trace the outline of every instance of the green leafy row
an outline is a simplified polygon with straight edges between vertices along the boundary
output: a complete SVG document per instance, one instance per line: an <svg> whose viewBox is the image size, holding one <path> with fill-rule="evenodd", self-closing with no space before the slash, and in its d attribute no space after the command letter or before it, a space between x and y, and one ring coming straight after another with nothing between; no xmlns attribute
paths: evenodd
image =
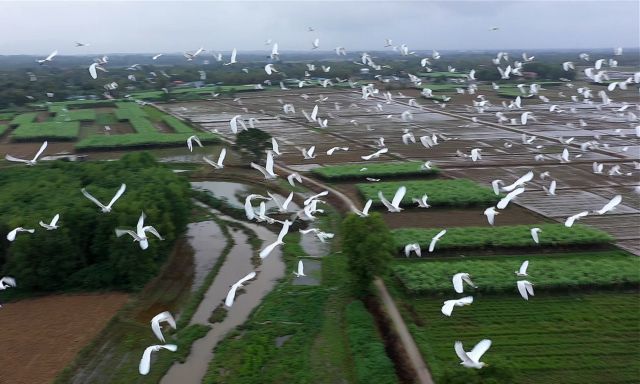
<svg viewBox="0 0 640 384"><path fill-rule="evenodd" d="M312 172L324 179L331 180L362 179L369 177L394 177L417 176L424 176L437 174L441 171L436 167L429 169L423 169L421 162L390 162L388 163L349 164L329 166L325 166L313 169Z"/></svg>
<svg viewBox="0 0 640 384"><path fill-rule="evenodd" d="M76 149L106 149L124 147L157 146L166 145L176 145L184 143L191 134L183 133L161 133L157 132L155 133L141 134L137 133L133 134L108 135L96 135L90 136L80 141L75 145ZM204 142L217 142L218 139L216 135L209 133L199 133L200 140Z"/></svg>
<svg viewBox="0 0 640 384"><path fill-rule="evenodd" d="M375 205L382 205L378 197L378 192L381 191L387 200L391 201L399 186L406 186L407 192L402 201L401 206L413 206L412 198L421 198L424 194L428 194L428 203L433 206L468 206L486 204L493 204L499 200L499 197L494 194L491 188L485 187L467 179L459 179L443 180L440 179L436 180L403 181L399 182L383 182L363 184L356 184L357 188L365 199L372 199Z"/></svg>
<svg viewBox="0 0 640 384"><path fill-rule="evenodd" d="M414 294L437 293L453 293L451 278L455 273L462 272L469 273L478 288L470 291L493 292L512 292L516 294L516 277L514 273L525 259L530 261L528 272L530 281L534 283L536 289L566 289L582 287L609 287L638 286L640 282L640 259L621 251L596 253L584 253L565 255L541 255L511 256L496 258L476 258L449 260L396 261L392 267L394 275L399 279L406 290Z"/></svg>
<svg viewBox="0 0 640 384"><path fill-rule="evenodd" d="M560 246L570 246L601 245L610 243L614 240L609 234L597 229L581 225L575 225L570 228L566 228L563 224L549 223L548 224L505 226L464 227L448 228L446 234L437 242L436 250L462 250L492 248L498 248ZM399 249L410 243L419 243L422 249L428 249L432 238L441 231L441 229L423 228L400 228L392 231L397 249ZM539 245L533 241L530 230L535 226L542 230L538 233Z"/></svg>
<svg viewBox="0 0 640 384"><path fill-rule="evenodd" d="M164 114L161 119L168 125L177 133L184 133L193 134L194 130L189 126L182 121L173 116Z"/></svg>
<svg viewBox="0 0 640 384"><path fill-rule="evenodd" d="M54 122L32 123L24 123L19 125L12 133L12 140L17 141L52 140L74 140L78 137L80 126L79 122L75 121L68 122Z"/></svg>

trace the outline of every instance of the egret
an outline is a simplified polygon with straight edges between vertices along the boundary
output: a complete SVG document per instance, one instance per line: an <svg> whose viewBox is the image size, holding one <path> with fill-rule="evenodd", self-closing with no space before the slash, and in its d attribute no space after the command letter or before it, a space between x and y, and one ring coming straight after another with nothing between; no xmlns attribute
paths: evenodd
<svg viewBox="0 0 640 384"><path fill-rule="evenodd" d="M406 193L406 187L401 185L396 192L391 203L386 199L381 191L378 192L378 196L383 205L387 208L389 212L400 212L402 209L400 205L403 198Z"/></svg>
<svg viewBox="0 0 640 384"><path fill-rule="evenodd" d="M17 233L23 232L27 232L32 234L36 231L33 229L26 229L22 227L17 227L9 232L6 237L8 241L12 242L15 240Z"/></svg>
<svg viewBox="0 0 640 384"><path fill-rule="evenodd" d="M294 271L293 274L297 277L306 276L304 273L304 269L303 262L302 260L299 260L297 267L297 271Z"/></svg>
<svg viewBox="0 0 640 384"><path fill-rule="evenodd" d="M523 299L528 300L529 296L534 296L533 285L533 284L526 280L519 280L521 281L517 281L517 287L519 292Z"/></svg>
<svg viewBox="0 0 640 384"><path fill-rule="evenodd" d="M519 277L524 277L528 276L527 272L528 264L529 266L529 261L527 260L525 260L521 265L518 271L515 271L515 274Z"/></svg>
<svg viewBox="0 0 640 384"><path fill-rule="evenodd" d="M443 230L442 230L432 238L432 239L429 246L429 251L430 253L434 251L436 243L446 234L447 230L445 229Z"/></svg>
<svg viewBox="0 0 640 384"><path fill-rule="evenodd" d="M451 316L454 307L461 307L472 304L473 302L473 298L472 296L469 296L454 300L448 300L444 301L441 311L444 315L449 316Z"/></svg>
<svg viewBox="0 0 640 384"><path fill-rule="evenodd" d="M406 244L404 248L404 252L406 257L409 257L411 252L415 252L416 256L421 257L421 248L419 244L417 243L413 243L411 244Z"/></svg>
<svg viewBox="0 0 640 384"><path fill-rule="evenodd" d="M491 340L487 339L484 339L477 344L469 353L465 352L463 346L462 342L458 341L455 342L454 347L456 353L458 357L462 360L461 365L467 368L471 368L480 369L486 365L485 363L479 361L484 353L490 348L491 344Z"/></svg>
<svg viewBox="0 0 640 384"><path fill-rule="evenodd" d="M100 207L103 213L107 213L111 212L113 204L122 196L126 189L126 185L123 183L107 206L103 204L90 194L86 191L85 187L81 189L82 194L88 199L93 202L99 207Z"/></svg>
<svg viewBox="0 0 640 384"><path fill-rule="evenodd" d="M372 204L372 200L370 198L365 204L363 210L361 211L357 209L354 207L352 207L352 211L361 217L366 217L368 216L368 212Z"/></svg>
<svg viewBox="0 0 640 384"><path fill-rule="evenodd" d="M278 175L274 171L274 167L273 152L269 150L267 152L267 157L265 167L252 162L250 164L251 167L259 171L264 175L266 180L278 178Z"/></svg>
<svg viewBox="0 0 640 384"><path fill-rule="evenodd" d="M215 162L205 156L203 156L203 160L210 165L216 169L220 169L224 168L223 162L225 158L226 154L226 148L222 148L218 158L217 162Z"/></svg>
<svg viewBox="0 0 640 384"><path fill-rule="evenodd" d="M42 221L39 222L39 225L47 230L54 230L59 228L59 226L57 226L57 223L60 217L59 213L58 215L57 213L53 218L49 224L45 223Z"/></svg>
<svg viewBox="0 0 640 384"><path fill-rule="evenodd" d="M154 333L159 340L164 343L165 339L162 333L160 322L166 322L175 330L177 326L174 318L170 312L166 311L160 313L152 318L151 322L151 326Z"/></svg>
<svg viewBox="0 0 640 384"><path fill-rule="evenodd" d="M42 154L47 147L48 143L47 141L44 141L40 148L32 160L25 160L14 157L8 154L5 157L6 160L16 162L22 162L26 164L27 165L32 166L36 164L37 162L38 157Z"/></svg>
<svg viewBox="0 0 640 384"><path fill-rule="evenodd" d="M589 211L583 211L579 213L574 215L567 218L564 224L566 228L567 227L572 227L575 221L587 216L589 213Z"/></svg>
<svg viewBox="0 0 640 384"><path fill-rule="evenodd" d="M489 224L493 226L494 225L495 217L496 215L500 214L499 212L495 210L495 206L494 208L493 206L486 209L485 208L484 215L486 216L489 223Z"/></svg>
<svg viewBox="0 0 640 384"><path fill-rule="evenodd" d="M600 215L607 213L605 212L613 211L616 207L616 206L620 204L622 200L622 196L621 195L617 195L612 199L599 210L595 211L594 212L594 213L598 213Z"/></svg>
<svg viewBox="0 0 640 384"><path fill-rule="evenodd" d="M43 63L51 62L54 57L58 54L58 51L56 50L51 53L44 59L38 60L36 61L41 65L45 64Z"/></svg>
<svg viewBox="0 0 640 384"><path fill-rule="evenodd" d="M144 226L144 222L146 215L142 212L137 223L136 231L129 230L117 229L115 231L117 237L127 234L131 236L135 241L139 242L139 245L142 250L146 250L148 247L148 238L146 234L148 232L152 234L161 240L165 240L164 239L153 226Z"/></svg>
<svg viewBox="0 0 640 384"><path fill-rule="evenodd" d="M287 235L291 222L287 220L285 220L276 241L270 244L262 250L260 251L259 255L261 259L265 258L274 250L276 246L284 244L283 239Z"/></svg>
<svg viewBox="0 0 640 384"><path fill-rule="evenodd" d="M427 193L426 195L425 193L420 199L414 198L412 198L412 201L418 204L418 207L423 208L430 208L431 206L427 203L428 197Z"/></svg>
<svg viewBox="0 0 640 384"><path fill-rule="evenodd" d="M177 349L177 345L171 344L167 344L165 345L155 345L147 347L144 352L139 365L139 370L140 374L145 375L149 374L150 368L150 363L151 353L159 351L162 349L166 349L175 352Z"/></svg>
<svg viewBox="0 0 640 384"><path fill-rule="evenodd" d="M542 231L540 228L534 227L535 228L531 228L530 233L532 238L536 244L539 244L539 236L538 234Z"/></svg>
<svg viewBox="0 0 640 384"><path fill-rule="evenodd" d="M452 281L454 288L454 290L458 293L463 293L464 289L463 284L463 282L465 282L470 286L473 288L477 288L477 287L472 281L469 274L467 273L457 273L452 276Z"/></svg>
<svg viewBox="0 0 640 384"><path fill-rule="evenodd" d="M194 151L193 150L193 142L195 142L199 147L203 147L203 146L200 140L197 136L193 135L187 139L187 146L190 152Z"/></svg>
<svg viewBox="0 0 640 384"><path fill-rule="evenodd" d="M256 272L252 271L244 277L239 280L239 281L232 285L225 299L225 306L230 308L233 304L235 297L237 289L243 287L243 283L254 278L256 276Z"/></svg>

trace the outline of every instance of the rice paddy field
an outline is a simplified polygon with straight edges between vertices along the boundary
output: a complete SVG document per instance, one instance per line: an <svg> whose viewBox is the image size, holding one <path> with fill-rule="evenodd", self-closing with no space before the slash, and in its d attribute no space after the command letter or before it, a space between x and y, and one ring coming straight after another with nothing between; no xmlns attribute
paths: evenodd
<svg viewBox="0 0 640 384"><path fill-rule="evenodd" d="M312 173L324 179L334 181L339 180L362 179L369 177L373 178L378 177L392 178L414 176L419 177L423 177L431 175L437 175L440 171L436 166L429 169L423 168L423 164L416 162L390 162L388 163L376 163L368 164L364 163L327 166L312 169Z"/></svg>
<svg viewBox="0 0 640 384"><path fill-rule="evenodd" d="M460 340L468 350L482 339L489 337L494 342L482 359L498 372L511 378L491 382L527 384L550 383L577 384L587 383L610 384L637 383L640 376L640 345L636 342L640 336L640 296L635 291L610 293L578 293L565 295L545 294L524 302L515 292L509 295L476 295L473 305L454 309L452 317L443 316L440 310L443 300L454 298L455 293L444 297L398 297L410 330L437 382L445 382L446 378L456 375L463 378L461 382L472 382L478 371L461 368L453 347L454 341Z"/></svg>

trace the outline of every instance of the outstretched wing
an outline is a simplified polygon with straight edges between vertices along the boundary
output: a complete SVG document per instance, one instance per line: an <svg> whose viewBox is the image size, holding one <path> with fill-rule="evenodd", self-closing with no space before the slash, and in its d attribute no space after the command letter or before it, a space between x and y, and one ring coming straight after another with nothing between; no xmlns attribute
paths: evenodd
<svg viewBox="0 0 640 384"><path fill-rule="evenodd" d="M9 161L18 162L28 163L28 160L20 159L12 156L8 154L6 156L5 154L5 159Z"/></svg>
<svg viewBox="0 0 640 384"><path fill-rule="evenodd" d="M405 186L401 186L396 192L396 193L392 201L391 205L395 207L399 207L400 204L405 195L407 190Z"/></svg>
<svg viewBox="0 0 640 384"><path fill-rule="evenodd" d="M613 199L606 204L603 208L596 212L600 213L598 214L603 214L611 210L619 204L620 204L622 200L622 196L620 195L616 195Z"/></svg>
<svg viewBox="0 0 640 384"><path fill-rule="evenodd" d="M123 183L110 202L108 206L109 207L111 207L122 195L125 192L126 188L126 184Z"/></svg>
<svg viewBox="0 0 640 384"><path fill-rule="evenodd" d="M517 281L517 288L519 292L523 299L528 300L528 295L527 290L525 286L525 281Z"/></svg>
<svg viewBox="0 0 640 384"><path fill-rule="evenodd" d="M389 210L395 209L394 208L391 204L384 196L381 190L378 193L378 196L383 205Z"/></svg>
<svg viewBox="0 0 640 384"><path fill-rule="evenodd" d="M470 362L470 359L466 352L465 352L461 341L456 341L454 345L455 352L462 362Z"/></svg>
<svg viewBox="0 0 640 384"><path fill-rule="evenodd" d="M529 263L528 259L527 261L526 259L521 265L519 271L520 274L526 274Z"/></svg>
<svg viewBox="0 0 640 384"><path fill-rule="evenodd" d="M53 218L50 223L51 226L55 226L59 220L60 215L58 214L56 214Z"/></svg>
<svg viewBox="0 0 640 384"><path fill-rule="evenodd" d="M150 367L150 359L152 351L154 350L156 346L150 346L146 348L140 361L139 368L139 373L143 375L147 375L149 373Z"/></svg>
<svg viewBox="0 0 640 384"><path fill-rule="evenodd" d="M456 300L448 300L446 301L445 301L443 307L442 305L441 311L444 315L449 316L451 316L455 303Z"/></svg>
<svg viewBox="0 0 640 384"><path fill-rule="evenodd" d="M225 302L225 306L230 307L232 306L235 298L236 291L238 287L237 283L236 285L235 283L230 289L226 297Z"/></svg>
<svg viewBox="0 0 640 384"><path fill-rule="evenodd" d="M145 232L148 232L152 234L160 240L165 240L153 226L146 226L141 229Z"/></svg>
<svg viewBox="0 0 640 384"><path fill-rule="evenodd" d="M133 237L134 239L139 241L141 239L136 232L135 232L131 230L115 229L115 232L117 237L121 237L123 235L127 234Z"/></svg>
<svg viewBox="0 0 640 384"><path fill-rule="evenodd" d="M218 166L221 167L223 166L223 162L225 158L226 154L226 148L222 148L222 149L219 156L217 163Z"/></svg>
<svg viewBox="0 0 640 384"><path fill-rule="evenodd" d="M35 162L38 158L44 151L47 147L48 143L47 141L44 141L40 148L34 157L32 161L34 161Z"/></svg>
<svg viewBox="0 0 640 384"><path fill-rule="evenodd" d="M365 205L362 212L365 215L367 215L370 208L372 204L372 199L369 199Z"/></svg>
<svg viewBox="0 0 640 384"><path fill-rule="evenodd" d="M477 363L485 352L489 349L492 343L490 339L485 339L476 344L476 345L471 351L467 353L467 356L473 361Z"/></svg>
<svg viewBox="0 0 640 384"><path fill-rule="evenodd" d="M463 291L463 287L462 274L460 273L454 274L452 281L454 288L454 290L458 293L462 293Z"/></svg>
<svg viewBox="0 0 640 384"><path fill-rule="evenodd" d="M85 188L82 188L81 191L84 196L98 206L103 209L106 208L102 203L97 200L97 199L87 192Z"/></svg>

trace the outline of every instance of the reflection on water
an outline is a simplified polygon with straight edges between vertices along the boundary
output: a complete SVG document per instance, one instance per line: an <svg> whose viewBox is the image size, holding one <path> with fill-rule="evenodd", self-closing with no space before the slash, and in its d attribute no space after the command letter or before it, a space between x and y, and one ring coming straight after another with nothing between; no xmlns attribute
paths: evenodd
<svg viewBox="0 0 640 384"><path fill-rule="evenodd" d="M254 308L259 305L262 299L275 285L278 279L285 275L284 264L281 259L281 252L278 246L262 263L256 270L257 274L255 279L248 282L243 289L244 293L237 295L234 304L228 311L226 318L221 323L216 323L205 337L194 342L189 355L183 364L174 364L162 380L161 384L192 384L201 383L209 364L213 357L213 350L217 343L224 338L227 333L245 322ZM208 321L210 314L224 299L231 285L254 269L251 262L253 252L248 244L246 235L240 231L233 231L232 234L235 244L191 320L191 324L205 324L212 325ZM241 223L256 233L266 244L275 241L277 235L265 228L251 223L242 222L226 216L215 210L210 210L223 220Z"/></svg>
<svg viewBox="0 0 640 384"><path fill-rule="evenodd" d="M261 194L266 196L266 192L264 188L240 183L221 181L202 181L200 182L191 182L192 188L209 191L217 197L226 199L227 202L234 207L243 208L246 196L250 194ZM267 214L278 213L278 207L274 201L269 200L265 202ZM293 212L300 209L298 205L292 202L288 206L288 212ZM284 196L271 192L282 204L287 196ZM258 203L255 201L253 203L255 207Z"/></svg>
<svg viewBox="0 0 640 384"><path fill-rule="evenodd" d="M207 274L216 263L222 251L227 244L226 239L218 225L213 221L202 221L204 222L190 223L187 227L187 237L194 252L195 272L191 290L192 292L199 288Z"/></svg>

